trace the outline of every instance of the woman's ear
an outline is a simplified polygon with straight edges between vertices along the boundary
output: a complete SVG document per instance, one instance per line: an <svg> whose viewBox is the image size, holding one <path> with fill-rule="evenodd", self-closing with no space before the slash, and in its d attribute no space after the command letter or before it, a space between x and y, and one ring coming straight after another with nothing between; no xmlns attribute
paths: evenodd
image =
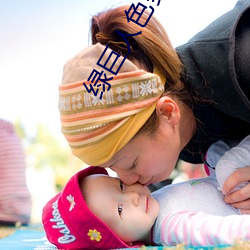
<svg viewBox="0 0 250 250"><path fill-rule="evenodd" d="M180 121L180 110L178 105L173 99L168 96L162 96L158 101L156 105L156 112L159 118L162 119L163 119L169 123L174 126L178 124Z"/></svg>

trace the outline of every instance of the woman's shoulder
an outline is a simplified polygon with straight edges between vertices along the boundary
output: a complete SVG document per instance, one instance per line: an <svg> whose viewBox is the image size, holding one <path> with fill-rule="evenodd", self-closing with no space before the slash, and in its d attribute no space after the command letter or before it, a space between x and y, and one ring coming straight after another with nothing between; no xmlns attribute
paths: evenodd
<svg viewBox="0 0 250 250"><path fill-rule="evenodd" d="M201 98L212 103L212 105L224 113L248 122L250 123L250 102L247 97L247 93L245 93L238 81L235 68L235 32L237 27L241 24L240 20L244 13L248 12L250 9L250 0L240 0L232 10L226 13L217 19L196 35L187 43L176 48L178 54L183 64L183 69L182 76L186 84L197 93L199 94ZM243 24L250 28L250 19L247 19L246 23ZM237 106L235 102L237 99Z"/></svg>

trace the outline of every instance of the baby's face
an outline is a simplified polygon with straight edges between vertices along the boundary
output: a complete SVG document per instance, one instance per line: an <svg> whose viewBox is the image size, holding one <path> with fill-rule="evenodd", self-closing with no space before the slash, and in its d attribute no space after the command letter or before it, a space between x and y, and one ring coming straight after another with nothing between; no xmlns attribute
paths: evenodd
<svg viewBox="0 0 250 250"><path fill-rule="evenodd" d="M88 205L92 212L98 217L116 233L120 239L127 243L141 240L143 241L153 225L159 213L159 203L150 195L150 191L145 187L137 183L130 186L123 184L120 179L102 175L94 175L86 177L85 185L88 195Z"/></svg>

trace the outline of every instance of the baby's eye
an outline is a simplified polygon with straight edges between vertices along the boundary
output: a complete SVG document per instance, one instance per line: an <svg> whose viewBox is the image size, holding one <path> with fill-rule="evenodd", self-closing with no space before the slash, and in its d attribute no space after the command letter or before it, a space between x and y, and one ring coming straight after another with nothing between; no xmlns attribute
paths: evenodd
<svg viewBox="0 0 250 250"><path fill-rule="evenodd" d="M118 207L118 214L121 215L123 208L123 204L119 204Z"/></svg>
<svg viewBox="0 0 250 250"><path fill-rule="evenodd" d="M121 191L124 191L124 185L122 181L120 179L120 187Z"/></svg>

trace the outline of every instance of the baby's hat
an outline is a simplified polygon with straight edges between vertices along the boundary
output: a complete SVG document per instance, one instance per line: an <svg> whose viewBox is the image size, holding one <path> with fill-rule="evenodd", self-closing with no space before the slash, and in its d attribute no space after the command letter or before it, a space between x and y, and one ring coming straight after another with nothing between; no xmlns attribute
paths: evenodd
<svg viewBox="0 0 250 250"><path fill-rule="evenodd" d="M82 194L79 183L81 179L87 176L95 174L103 174L108 175L107 171L103 168L97 167L89 167L80 171L70 178L63 190L48 202L43 209L42 221L48 240L59 248L62 249L104 249L127 248L131 247L126 244L104 223L90 211Z"/></svg>

